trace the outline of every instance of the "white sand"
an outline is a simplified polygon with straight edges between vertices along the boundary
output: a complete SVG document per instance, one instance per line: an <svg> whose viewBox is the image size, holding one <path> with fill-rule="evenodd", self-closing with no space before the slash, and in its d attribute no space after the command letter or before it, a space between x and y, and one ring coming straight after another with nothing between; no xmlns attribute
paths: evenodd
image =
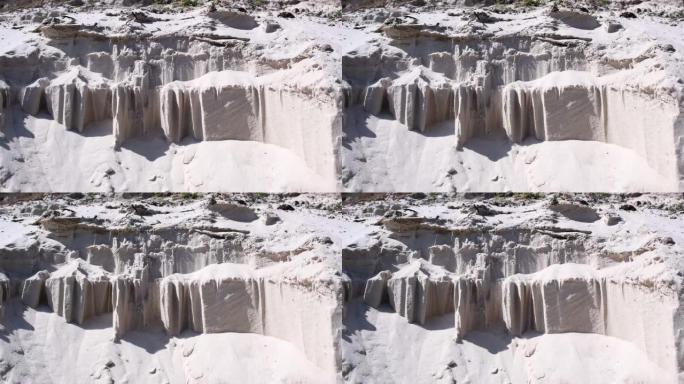
<svg viewBox="0 0 684 384"><path fill-rule="evenodd" d="M345 52L342 74L349 86L342 155L342 181L347 191L677 191L682 189L682 163L680 145L683 135L682 113L684 57L682 51L682 23L677 20L681 4L646 1L638 5L610 3L608 9L592 9L586 14L578 6L552 11L550 6L531 8L501 6L483 9L458 6L373 8L350 11L347 19L357 45ZM625 11L647 10L634 20L618 16ZM356 1L350 7L372 3ZM479 22L487 16L494 20Z"/></svg>
<svg viewBox="0 0 684 384"><path fill-rule="evenodd" d="M342 250L343 270L349 280L350 298L345 307L342 343L342 371L347 383L446 383L456 382L515 383L614 382L625 383L676 383L681 381L680 334L684 323L681 318L682 246L684 235L679 196L654 194L634 197L580 195L463 197L436 194L422 197L376 195L349 204L347 211L368 231ZM635 206L636 211L625 211L622 206Z"/></svg>
<svg viewBox="0 0 684 384"><path fill-rule="evenodd" d="M205 6L164 13L142 10L152 21L140 23L130 20L131 8L117 6L88 8L52 7L50 16L44 11L23 10L7 13L0 21L0 63L0 191L250 191L271 192L294 191L334 191L338 189L336 148L341 128L341 94L339 56L334 53L346 44L326 18L334 12L331 2L318 3L317 11L304 11L294 21L276 16L284 9L269 5L248 14L220 6L214 13ZM138 45L136 37L144 36L150 44Z"/></svg>
<svg viewBox="0 0 684 384"><path fill-rule="evenodd" d="M342 292L339 252L335 242L344 241L346 221L334 215L337 198L325 195L218 195L198 197L177 194L163 197L84 196L83 200L40 195L0 206L0 356L6 369L0 374L2 382L107 382L194 383L219 382L242 383L333 383L339 380L339 334L341 330ZM292 212L277 208L281 205L296 207ZM9 199L22 199L22 195L10 195Z"/></svg>

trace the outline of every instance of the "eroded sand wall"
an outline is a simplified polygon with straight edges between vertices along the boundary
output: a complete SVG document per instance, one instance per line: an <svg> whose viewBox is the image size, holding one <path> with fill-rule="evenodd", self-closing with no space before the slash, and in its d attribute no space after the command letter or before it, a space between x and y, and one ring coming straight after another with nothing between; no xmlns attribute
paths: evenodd
<svg viewBox="0 0 684 384"><path fill-rule="evenodd" d="M336 338L339 327L340 303L336 292L318 283L308 284L280 281L269 278L238 278L215 276L209 279L188 279L178 275L173 275L160 281L159 295L162 324L169 334L176 335L187 329L205 333L224 332L250 332L276 337L292 343L302 350L315 364L328 372L335 372L339 358L336 348L337 343Z"/></svg>
<svg viewBox="0 0 684 384"><path fill-rule="evenodd" d="M567 267L556 265L536 275L515 275L495 283L483 284L482 280L463 278L456 279L455 300L457 337L461 338L474 329L484 329L503 324L511 335L518 336L528 331L535 331L543 333L558 333L573 332L601 334L620 338L635 344L667 372L677 372L680 359L679 345L675 342L678 331L675 321L679 302L676 293L656 289L611 278L587 276L584 271L563 276L543 276Z"/></svg>
<svg viewBox="0 0 684 384"><path fill-rule="evenodd" d="M651 166L672 181L672 189L682 188L681 179L684 174L679 166L684 160L684 156L681 152L681 146L684 135L683 112L677 102L669 97L663 97L626 90L613 89L609 87L607 90L605 106L606 120L606 141L615 144L634 150L646 159Z"/></svg>
<svg viewBox="0 0 684 384"><path fill-rule="evenodd" d="M564 36L533 37L525 36L498 36L487 41L473 36L449 38L437 30L410 25L382 27L383 31L391 40L392 49L374 49L361 53L353 52L343 59L343 73L350 86L347 92L347 104L362 105L366 112L375 115L388 114L409 129L424 132L443 123L453 122L457 146L465 146L472 137L504 137L517 144L529 138L544 141L574 140L597 141L618 145L633 150L647 160L648 164L668 180L667 190L680 190L682 161L679 147L682 135L681 96L666 87L662 89L635 84L639 79L634 67L648 55L622 60L597 60L586 55L587 40L577 39L568 44ZM555 39L562 39L564 44L553 44ZM630 80L626 80L630 71L635 73Z"/></svg>
<svg viewBox="0 0 684 384"><path fill-rule="evenodd" d="M45 58L40 55L14 58L2 57L7 62L1 73L12 78L10 84L0 92L0 121L5 118L7 108L12 104L19 104L24 112L33 115L47 113L68 129L83 132L90 124L111 119L115 146L120 146L132 138L163 135L169 142L178 143L186 139L202 141L225 140L247 140L273 144L290 150L301 158L317 173L332 183L336 182L336 146L340 136L342 108L339 92L334 89L293 86L286 75L272 81L263 78L278 72L291 70L292 62L273 62L268 65L256 65L243 57L239 46L217 46L187 37L157 37L144 47L133 39L114 39L95 36L66 36L56 35L50 43L62 50L65 55Z"/></svg>

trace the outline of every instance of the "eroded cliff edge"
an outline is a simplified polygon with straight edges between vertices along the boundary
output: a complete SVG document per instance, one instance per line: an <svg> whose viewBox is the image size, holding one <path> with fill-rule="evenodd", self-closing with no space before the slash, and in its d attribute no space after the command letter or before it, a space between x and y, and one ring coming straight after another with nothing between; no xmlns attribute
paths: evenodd
<svg viewBox="0 0 684 384"><path fill-rule="evenodd" d="M343 56L343 76L348 86L342 177L349 191L502 191L677 191L682 189L683 169L682 151L684 96L684 65L681 35L682 5L676 2L604 2L600 5L566 1L528 8L520 4L471 7L458 2L452 5L413 5L395 1L383 8L349 6L344 18L356 28L358 46ZM585 169L580 165L552 179L542 163L556 162L555 155L569 147L579 163L593 164ZM611 165L625 161L638 165L640 178L631 178L629 170ZM579 174L593 173L616 178L607 184L601 176L584 185ZM423 174L419 180L397 180L400 173ZM394 158L395 153L406 153L411 167ZM477 1L470 5L488 5ZM596 156L602 150L607 156Z"/></svg>
<svg viewBox="0 0 684 384"><path fill-rule="evenodd" d="M339 344L343 295L337 235L324 224L339 206L334 196L304 195L298 197L242 195L184 196L82 196L78 197L13 195L4 197L0 225L3 236L0 246L0 308L4 313L2 328L3 381L50 380L84 382L88 377L115 381L136 378L150 382L198 382L226 377L259 382L278 381L334 383L338 381L340 358ZM60 333L79 333L68 341L74 346L60 356L49 357L43 350L59 348L53 335ZM173 353L174 348L184 351L170 367L156 350ZM106 334L110 334L89 354L78 353ZM146 345L147 357L140 356L142 350L125 352L129 345ZM226 360L226 356L242 349L246 355ZM271 351L251 352L261 346L269 347ZM136 356L149 363L137 367ZM211 362L216 368L201 367Z"/></svg>
<svg viewBox="0 0 684 384"><path fill-rule="evenodd" d="M359 232L365 225L368 232L342 250L343 270L347 283L343 341L343 374L347 382L359 383L371 378L397 382L449 382L466 378L480 382L519 382L604 381L681 382L683 368L682 335L682 200L678 195L646 195L638 197L595 195L514 195L504 196L418 195L360 196L348 206L349 213L358 217Z"/></svg>
<svg viewBox="0 0 684 384"><path fill-rule="evenodd" d="M339 44L328 18L336 11L327 2L313 8L306 2L293 6L267 1L254 6L228 2L189 7L155 5L140 8L102 5L83 7L56 6L43 9L23 9L3 14L0 24L4 38L0 47L0 120L2 124L2 184L5 191L133 190L278 191L335 191L337 187L337 147L341 131L343 101L340 80ZM72 154L73 172L80 172L81 184L61 182L62 166L46 166L46 158L57 156L58 146L65 152L78 152L81 147L90 147L90 153L103 153L95 161L86 153ZM265 176L250 183L238 183L234 180L257 171ZM157 174L140 176L130 169L152 167ZM221 182L212 186L211 176L225 171ZM216 163L230 163L230 173ZM35 177L36 167L43 176Z"/></svg>

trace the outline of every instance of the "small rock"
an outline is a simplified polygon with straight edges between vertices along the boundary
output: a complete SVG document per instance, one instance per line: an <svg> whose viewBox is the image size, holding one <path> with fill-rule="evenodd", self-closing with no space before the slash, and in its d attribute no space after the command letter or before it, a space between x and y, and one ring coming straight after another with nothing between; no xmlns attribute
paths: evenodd
<svg viewBox="0 0 684 384"><path fill-rule="evenodd" d="M501 212L494 210L487 206L482 204L476 204L472 206L473 211L478 215L484 217L497 215Z"/></svg>
<svg viewBox="0 0 684 384"><path fill-rule="evenodd" d="M133 204L132 203L131 208L134 213L139 216L149 216L154 215L160 213L160 212L149 208L142 204Z"/></svg>
<svg viewBox="0 0 684 384"><path fill-rule="evenodd" d="M194 344L187 344L189 345L184 345L182 353L183 357L187 357L191 355L194 351Z"/></svg>
<svg viewBox="0 0 684 384"><path fill-rule="evenodd" d="M494 23L502 20L501 18L495 17L485 12L481 12L477 11L472 14L473 19L477 20L479 22L487 24L488 23Z"/></svg>
<svg viewBox="0 0 684 384"><path fill-rule="evenodd" d="M621 210L633 212L637 211L636 207L630 204L624 204L619 207L620 211Z"/></svg>
<svg viewBox="0 0 684 384"><path fill-rule="evenodd" d="M620 15L620 17L632 19L636 19L637 17L637 15L632 12L626 11L628 12L622 12Z"/></svg>
<svg viewBox="0 0 684 384"><path fill-rule="evenodd" d="M525 357L529 357L533 356L536 351L536 344L530 344L532 345L527 345L524 351L524 355Z"/></svg>
<svg viewBox="0 0 684 384"><path fill-rule="evenodd" d="M549 207L550 210L558 213L571 220L576 221L583 222L587 223L594 222L600 219L598 215L595 210L590 207L581 204L571 203L563 203L551 204Z"/></svg>
<svg viewBox="0 0 684 384"><path fill-rule="evenodd" d="M294 211L295 209L294 207L288 204L282 204L278 206L277 209L287 211Z"/></svg>
<svg viewBox="0 0 684 384"><path fill-rule="evenodd" d="M266 213L263 217L264 224L268 226L273 225L281 221L280 217L274 213Z"/></svg>
<svg viewBox="0 0 684 384"><path fill-rule="evenodd" d="M620 23L613 21L609 21L605 24L605 28L608 33L613 33L625 28Z"/></svg>
<svg viewBox="0 0 684 384"><path fill-rule="evenodd" d="M284 11L285 12L280 12L278 15L278 17L289 19L294 19L295 17L295 15L294 14L290 12Z"/></svg>
<svg viewBox="0 0 684 384"><path fill-rule="evenodd" d="M257 220L258 216L252 208L238 204L233 203L229 202L214 202L214 204L209 204L208 209L213 212L215 212L230 220L241 222L251 222Z"/></svg>
<svg viewBox="0 0 684 384"><path fill-rule="evenodd" d="M129 14L129 19L137 22L142 24L143 23L150 23L156 21L158 21L158 19L151 17L145 13L143 12L138 11L134 11Z"/></svg>
<svg viewBox="0 0 684 384"><path fill-rule="evenodd" d="M571 27L579 29L589 30L598 28L600 24L597 19L593 16L589 14L581 12L576 11L571 9L561 9L561 10L549 13L549 16Z"/></svg>
<svg viewBox="0 0 684 384"><path fill-rule="evenodd" d="M264 29L266 33L272 33L282 28L281 27L277 22L271 21L266 21L264 24Z"/></svg>
<svg viewBox="0 0 684 384"><path fill-rule="evenodd" d="M183 154L183 164L187 165L191 163L193 160L195 156L195 152L194 148L186 150Z"/></svg>
<svg viewBox="0 0 684 384"><path fill-rule="evenodd" d="M603 221L604 221L606 225L612 226L617 224L623 220L620 216L613 214L608 214L603 217Z"/></svg>
<svg viewBox="0 0 684 384"><path fill-rule="evenodd" d="M676 52L676 49L672 46L674 45L668 44L666 44L661 46L662 50L665 52L671 53Z"/></svg>

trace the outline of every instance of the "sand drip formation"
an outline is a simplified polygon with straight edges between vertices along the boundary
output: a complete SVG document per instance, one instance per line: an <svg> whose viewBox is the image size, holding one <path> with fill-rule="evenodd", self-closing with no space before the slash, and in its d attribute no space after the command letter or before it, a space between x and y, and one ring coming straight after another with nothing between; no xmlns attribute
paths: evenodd
<svg viewBox="0 0 684 384"><path fill-rule="evenodd" d="M311 383L350 382L449 382L465 377L482 382L553 382L577 378L588 381L678 382L683 368L681 347L682 309L682 198L675 195L451 195L407 195L173 195L6 195L0 213L0 308L4 381L19 382L33 375L45 380L81 380L84 376L118 380L143 376L147 382L200 382L235 377L251 382L285 381ZM44 354L61 343L73 345L63 355ZM256 376L231 376L251 372L250 366L264 367Z"/></svg>
<svg viewBox="0 0 684 384"><path fill-rule="evenodd" d="M609 383L684 384L684 195L684 138L684 0L0 0L0 383L283 384L518 384Z"/></svg>
<svg viewBox="0 0 684 384"><path fill-rule="evenodd" d="M228 2L202 3L196 7L161 5L125 7L119 2L80 7L63 5L34 10L8 7L0 22L4 38L0 44L0 177L4 191L249 191L477 191L681 191L684 162L681 156L683 83L682 4L670 0L638 2L611 1L593 5L571 1L536 6L470 1L436 5L418 2ZM555 177L544 165L572 155L578 164ZM68 153L67 165L49 163L60 151ZM63 181L72 169L79 169L78 182ZM220 155L230 167L220 169L211 159ZM592 171L598 176L581 183L582 175ZM266 176L259 180L244 176L258 172ZM208 181L219 172L223 181ZM492 170L491 176L476 169Z"/></svg>
<svg viewBox="0 0 684 384"><path fill-rule="evenodd" d="M628 2L612 1L599 8L564 2L560 5L532 8L499 6L486 8L456 7L413 7L408 4L387 9L367 8L369 2L351 2L348 6L348 20L357 26L361 43L343 56L343 76L349 86L345 89L347 108L347 142L354 143L361 136L374 136L360 128L364 126L377 135L376 119L363 118L364 114L394 120L403 127L426 137L448 140L457 148L467 147L473 138L498 138L513 144L571 140L612 144L633 151L661 176L669 191L681 190L684 171L681 148L684 125L681 40L672 29L673 39L663 39L662 32L670 28L681 29L681 3L675 2L641 2L631 8ZM350 158L362 158L361 149L350 144ZM347 179L363 172L350 163ZM376 139L378 149L393 144ZM435 187L421 184L418 189L426 191Z"/></svg>
<svg viewBox="0 0 684 384"><path fill-rule="evenodd" d="M0 248L0 308L4 313L5 332L13 327L16 308L28 307L51 312L74 324L88 329L95 319L109 313L111 340L126 342L130 331L147 332L163 337L157 330L161 328L166 337L179 337L184 334L245 333L268 336L288 342L316 367L320 382L335 382L339 362L339 337L343 291L339 271L339 257L333 240L322 232L315 234L300 221L325 215L336 203L331 199L306 196L288 201L220 200L182 199L175 197L109 201L94 199L73 200L66 198L28 200L4 207L0 224L4 236ZM18 366L2 379L13 382L21 378L21 362Z"/></svg>
<svg viewBox="0 0 684 384"><path fill-rule="evenodd" d="M116 151L134 139L162 138L172 144L212 141L242 141L274 145L292 154L321 179L316 189L334 190L336 174L335 144L341 128L342 100L339 81L340 64L334 48L327 40L325 15L335 10L324 1L313 11L306 10L307 3L299 5L298 21L286 8L264 2L260 8L212 6L200 7L161 6L142 9L124 7L66 8L20 10L3 14L0 24L4 38L0 50L0 130L8 142L21 136L28 124L26 116L47 118L85 138L106 134L110 138L108 151ZM8 160L4 167L11 173L19 173ZM56 129L45 120L38 130ZM104 125L107 132L94 132ZM82 146L94 141L84 140Z"/></svg>
<svg viewBox="0 0 684 384"><path fill-rule="evenodd" d="M677 382L682 370L681 333L681 246L672 236L681 236L680 215L675 214L682 201L676 198L656 208L654 197L627 202L584 199L576 196L544 201L506 198L464 200L439 197L434 201L414 200L408 197L380 201L373 198L354 204L352 210L363 219L357 221L382 225L371 234L342 249L343 270L347 279L347 297L343 372L348 382L363 382L369 377L391 380L392 374L381 374L382 366L394 366L412 382L432 382L437 372L444 368L445 380L466 376L487 382L497 382L506 376L513 382L523 382L535 375L534 370L543 371L551 382L562 379L531 361L504 368L503 376L492 375L477 376L477 355L468 355L466 343L485 343L483 337L517 338L522 335L571 334L605 335L629 342L646 356L641 361L654 361L660 374L643 380ZM420 351L404 360L396 355L383 355L381 350L407 342ZM450 343L461 346L460 352L441 355L438 351L449 348ZM629 381L642 374L627 373L623 367L624 380ZM428 350L437 353L430 358L424 355ZM463 366L467 372L457 372L456 366ZM419 335L413 339L403 333Z"/></svg>

